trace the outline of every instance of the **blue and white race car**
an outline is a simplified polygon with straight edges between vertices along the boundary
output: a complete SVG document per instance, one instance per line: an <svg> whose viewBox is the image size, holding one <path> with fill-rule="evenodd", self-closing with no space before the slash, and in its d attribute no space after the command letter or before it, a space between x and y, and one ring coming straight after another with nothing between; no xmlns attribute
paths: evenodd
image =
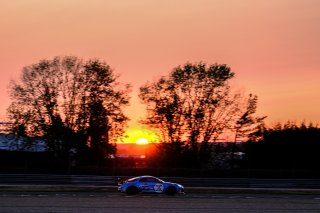
<svg viewBox="0 0 320 213"><path fill-rule="evenodd" d="M119 184L118 191L127 193L128 195L132 195L140 193L164 193L168 195L173 195L179 193L184 193L184 187L181 185L176 183L166 182L158 178L151 176L138 176L140 177L135 177L127 180Z"/></svg>

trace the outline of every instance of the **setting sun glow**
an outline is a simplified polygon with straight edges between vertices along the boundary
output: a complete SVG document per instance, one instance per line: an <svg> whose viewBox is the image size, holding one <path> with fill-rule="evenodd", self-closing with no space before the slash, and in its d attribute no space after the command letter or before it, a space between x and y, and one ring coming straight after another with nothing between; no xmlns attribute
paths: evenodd
<svg viewBox="0 0 320 213"><path fill-rule="evenodd" d="M149 144L149 143L148 139L144 138L139 138L136 142L136 144L140 145L144 145Z"/></svg>
<svg viewBox="0 0 320 213"><path fill-rule="evenodd" d="M139 127L132 128L128 128L125 132L124 136L121 141L117 141L120 142L133 144L144 145L151 143L157 143L159 142L159 138L155 132L149 129L145 128L139 126Z"/></svg>

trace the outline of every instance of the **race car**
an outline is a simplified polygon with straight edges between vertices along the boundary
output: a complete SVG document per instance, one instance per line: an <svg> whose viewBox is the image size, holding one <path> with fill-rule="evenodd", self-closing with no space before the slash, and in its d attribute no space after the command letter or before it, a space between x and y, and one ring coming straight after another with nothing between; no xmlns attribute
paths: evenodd
<svg viewBox="0 0 320 213"><path fill-rule="evenodd" d="M178 193L184 193L184 187L181 185L176 183L166 182L160 179L153 176L138 176L140 177L136 177L123 181L125 182L119 183L118 190L118 191L126 193L129 195L134 195L140 193L163 193L169 195L174 195Z"/></svg>

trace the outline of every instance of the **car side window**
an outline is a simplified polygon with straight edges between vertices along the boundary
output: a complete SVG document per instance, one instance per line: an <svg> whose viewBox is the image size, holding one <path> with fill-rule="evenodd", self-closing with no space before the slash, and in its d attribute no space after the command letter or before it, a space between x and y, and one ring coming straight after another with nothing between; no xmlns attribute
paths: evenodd
<svg viewBox="0 0 320 213"><path fill-rule="evenodd" d="M149 181L148 178L142 178L141 177L140 182L148 182Z"/></svg>
<svg viewBox="0 0 320 213"><path fill-rule="evenodd" d="M147 181L152 182L159 183L160 181L158 179L154 178L149 178L149 180Z"/></svg>

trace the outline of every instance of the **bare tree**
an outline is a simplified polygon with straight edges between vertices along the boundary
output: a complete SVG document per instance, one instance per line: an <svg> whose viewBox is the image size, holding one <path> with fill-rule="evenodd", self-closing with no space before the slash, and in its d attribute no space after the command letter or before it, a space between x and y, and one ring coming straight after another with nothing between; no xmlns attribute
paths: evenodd
<svg viewBox="0 0 320 213"><path fill-rule="evenodd" d="M128 118L123 113L123 107L128 104L128 97L129 87L127 84L122 90L117 81L117 76L114 75L113 71L107 64L96 59L85 62L76 57L70 56L64 57L56 57L51 60L41 60L39 63L24 67L21 76L20 82L15 81L11 82L10 91L12 102L8 110L9 116L16 126L23 125L28 136L40 136L45 139L50 150L67 155L70 150L76 148L79 152L80 147L85 147L90 148L103 146L107 153L107 144L114 142L116 137L121 134ZM90 147L87 147L88 141L91 141Z"/></svg>
<svg viewBox="0 0 320 213"><path fill-rule="evenodd" d="M195 165L205 165L210 157L212 149L212 142L217 141L220 136L227 130L232 130L236 122L236 118L240 116L243 111L243 95L239 92L234 92L228 82L234 76L229 67L223 64L216 64L208 65L202 62L193 64L189 63L177 67L166 77L162 77L157 81L148 83L140 88L140 98L147 107L147 118L142 122L152 127L158 129L162 132L162 138L163 142L171 143L175 150L173 153L176 157L184 153L191 158L187 163L195 162Z"/></svg>

